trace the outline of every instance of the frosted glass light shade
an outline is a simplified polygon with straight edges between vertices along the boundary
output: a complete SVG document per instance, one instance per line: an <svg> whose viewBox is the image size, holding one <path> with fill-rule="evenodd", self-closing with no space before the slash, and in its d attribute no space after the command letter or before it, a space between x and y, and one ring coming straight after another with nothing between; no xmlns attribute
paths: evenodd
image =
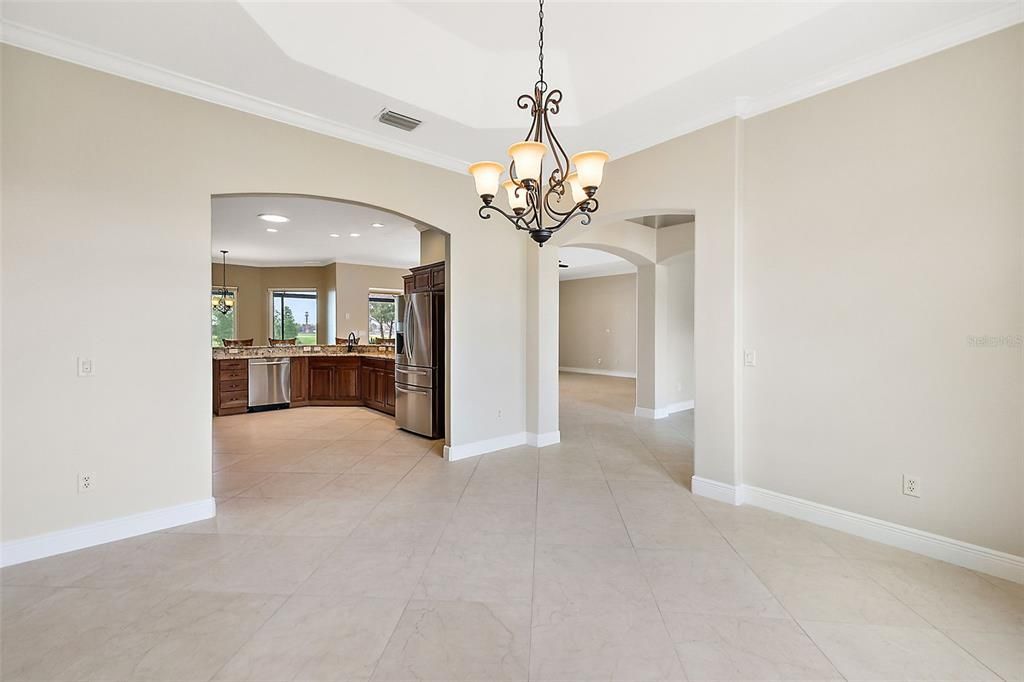
<svg viewBox="0 0 1024 682"><path fill-rule="evenodd" d="M585 201L589 198L579 182L578 174L576 172L572 172L566 177L566 181L569 185L571 190L571 196L574 203L580 203Z"/></svg>
<svg viewBox="0 0 1024 682"><path fill-rule="evenodd" d="M603 169L606 162L610 157L607 153L600 151L588 151L575 154L572 158L572 162L576 169L581 187L585 189L596 188L600 186L603 178Z"/></svg>
<svg viewBox="0 0 1024 682"><path fill-rule="evenodd" d="M529 179L539 183L542 160L547 151L547 147L544 143L527 141L514 144L509 147L508 152L514 161L516 177L520 182L524 180Z"/></svg>
<svg viewBox="0 0 1024 682"><path fill-rule="evenodd" d="M492 197L497 194L500 181L500 177L504 169L502 164L494 162L478 162L469 166L468 172L474 177L477 193L480 197L488 196Z"/></svg>
<svg viewBox="0 0 1024 682"><path fill-rule="evenodd" d="M514 211L519 212L525 211L528 205L527 200L528 191L524 188L520 187L512 180L508 180L501 185L506 189L510 206Z"/></svg>

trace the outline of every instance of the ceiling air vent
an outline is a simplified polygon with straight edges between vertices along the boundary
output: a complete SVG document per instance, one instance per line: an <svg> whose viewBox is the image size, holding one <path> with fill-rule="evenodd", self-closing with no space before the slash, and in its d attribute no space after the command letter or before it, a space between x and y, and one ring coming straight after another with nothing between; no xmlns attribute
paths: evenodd
<svg viewBox="0 0 1024 682"><path fill-rule="evenodd" d="M380 122L400 129L406 131L411 131L417 128L423 122L419 120L399 113L384 109L378 114L377 118Z"/></svg>

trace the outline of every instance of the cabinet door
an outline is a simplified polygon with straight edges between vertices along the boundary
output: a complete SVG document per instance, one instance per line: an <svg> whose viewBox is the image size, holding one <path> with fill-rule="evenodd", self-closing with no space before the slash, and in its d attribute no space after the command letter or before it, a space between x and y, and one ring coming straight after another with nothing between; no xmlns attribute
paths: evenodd
<svg viewBox="0 0 1024 682"><path fill-rule="evenodd" d="M360 369L357 364L356 366L346 366L338 367L335 376L335 399L340 400L361 400L360 387Z"/></svg>
<svg viewBox="0 0 1024 682"><path fill-rule="evenodd" d="M372 402L372 390L374 371L372 368L366 367L361 368L361 398L364 403Z"/></svg>
<svg viewBox="0 0 1024 682"><path fill-rule="evenodd" d="M291 358L290 376L291 380L291 403L303 403L309 401L309 367L308 358Z"/></svg>
<svg viewBox="0 0 1024 682"><path fill-rule="evenodd" d="M385 388L386 384L386 374L384 370L378 369L374 371L373 402L379 407L385 406L386 402Z"/></svg>
<svg viewBox="0 0 1024 682"><path fill-rule="evenodd" d="M311 366L309 372L309 399L322 401L335 399L335 368L328 365L319 365L315 366Z"/></svg>
<svg viewBox="0 0 1024 682"><path fill-rule="evenodd" d="M393 413L395 406L395 397L396 393L395 388L395 380L393 368L390 372L385 372L382 376L384 387L384 392L385 398L384 403L386 408Z"/></svg>

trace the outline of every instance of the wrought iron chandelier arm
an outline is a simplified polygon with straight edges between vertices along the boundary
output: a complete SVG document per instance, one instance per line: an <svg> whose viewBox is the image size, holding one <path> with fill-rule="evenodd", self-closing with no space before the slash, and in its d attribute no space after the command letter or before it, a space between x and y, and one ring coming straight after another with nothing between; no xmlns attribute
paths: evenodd
<svg viewBox="0 0 1024 682"><path fill-rule="evenodd" d="M494 205L482 205L478 211L478 215L484 219L490 219L492 216L484 211L494 211L500 214L516 227L516 229L530 231L529 223L525 220L526 214L519 216L509 213Z"/></svg>

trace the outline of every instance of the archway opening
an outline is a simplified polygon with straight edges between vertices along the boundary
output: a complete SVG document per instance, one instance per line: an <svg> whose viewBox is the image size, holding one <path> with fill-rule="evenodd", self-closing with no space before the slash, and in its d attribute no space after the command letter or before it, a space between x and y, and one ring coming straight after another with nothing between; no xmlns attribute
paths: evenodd
<svg viewBox="0 0 1024 682"><path fill-rule="evenodd" d="M214 195L211 200L211 344L214 349L213 488L217 499L308 496L345 474L374 473L374 455L398 456L411 465L417 457L441 457L450 432L448 364L450 341L446 299L451 238L446 232L389 209L330 197L274 193ZM417 367L408 371L413 345L408 310L416 302L422 318L415 321Z"/></svg>

